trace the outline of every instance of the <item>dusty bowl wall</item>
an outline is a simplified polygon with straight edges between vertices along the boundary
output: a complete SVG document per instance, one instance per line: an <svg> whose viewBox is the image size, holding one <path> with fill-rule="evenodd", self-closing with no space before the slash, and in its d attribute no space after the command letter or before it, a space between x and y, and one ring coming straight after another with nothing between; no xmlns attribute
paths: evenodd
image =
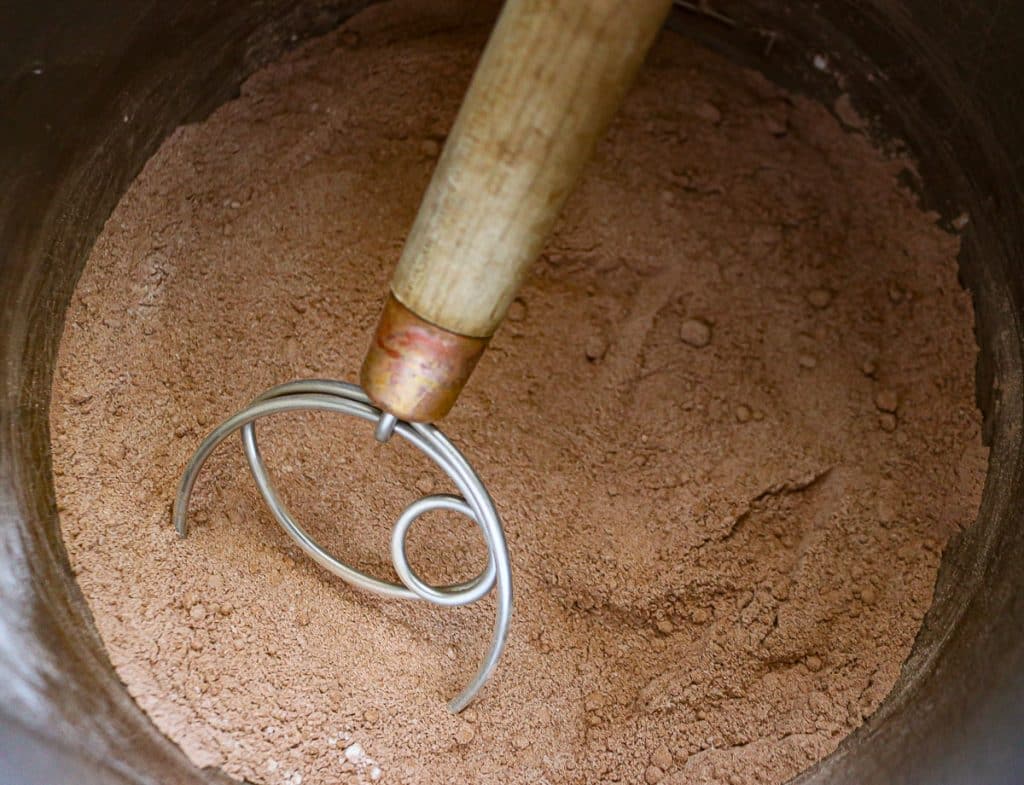
<svg viewBox="0 0 1024 785"><path fill-rule="evenodd" d="M0 782L25 785L228 782L216 772L200 772L146 720L115 677L69 569L58 531L48 449L47 412L51 372L65 308L92 242L120 195L163 138L180 123L200 118L229 97L247 74L301 39L325 31L368 3L360 0L265 0L253 3L218 0L59 2L6 0L0 13L0 388ZM922 163L920 189L926 203L948 217L970 213L961 262L962 278L975 297L980 345L977 391L993 456L979 523L950 547L940 574L937 598L900 682L878 713L831 757L798 779L802 783L1024 783L1024 455L1022 451L1022 353L1024 349L1024 207L1019 143L1024 137L1024 102L1019 101L1018 75L1024 68L1024 5L992 0L836 0L831 3L712 0L712 4L678 3L668 24L787 85L830 101L846 90L881 138L903 139Z"/></svg>

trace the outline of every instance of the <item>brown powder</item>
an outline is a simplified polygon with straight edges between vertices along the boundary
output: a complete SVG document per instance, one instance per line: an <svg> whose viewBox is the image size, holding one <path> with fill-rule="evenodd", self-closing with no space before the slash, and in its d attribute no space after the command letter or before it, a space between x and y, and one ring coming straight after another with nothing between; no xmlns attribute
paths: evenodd
<svg viewBox="0 0 1024 785"><path fill-rule="evenodd" d="M203 434L266 387L297 377L355 378L393 266L485 37L486 22L433 2L375 8L250 78L238 99L169 138L125 196L96 244L68 314L51 411L63 537L117 672L148 715L196 761L260 783L684 783L779 783L827 754L880 703L893 684L929 603L943 544L976 513L986 460L972 398L972 307L956 281L957 242L894 181L904 163L884 160L861 135L847 135L827 112L674 37L664 34L508 320L444 429L480 471L503 514L514 566L517 608L506 657L476 704L456 718L443 705L471 675L491 633L493 602L451 610L370 597L328 576L300 554L263 508L234 439L217 452L196 486L190 538L177 540L167 514L178 475ZM376 445L367 423L314 414L282 416L260 427L262 447L292 510L334 553L387 576L390 525L409 500L446 486L427 460L402 444ZM472 523L435 513L411 534L412 563L434 582L474 575L485 556Z"/></svg>

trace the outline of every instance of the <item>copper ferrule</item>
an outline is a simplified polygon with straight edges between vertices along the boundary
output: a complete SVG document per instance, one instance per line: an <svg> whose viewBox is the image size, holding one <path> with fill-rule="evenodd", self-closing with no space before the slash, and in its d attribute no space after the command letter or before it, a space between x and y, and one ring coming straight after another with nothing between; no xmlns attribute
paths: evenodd
<svg viewBox="0 0 1024 785"><path fill-rule="evenodd" d="M459 335L425 321L397 300L392 292L385 305L377 329L361 370L361 386L377 407L404 420L419 422L432 422L443 418L453 406L490 339Z"/></svg>

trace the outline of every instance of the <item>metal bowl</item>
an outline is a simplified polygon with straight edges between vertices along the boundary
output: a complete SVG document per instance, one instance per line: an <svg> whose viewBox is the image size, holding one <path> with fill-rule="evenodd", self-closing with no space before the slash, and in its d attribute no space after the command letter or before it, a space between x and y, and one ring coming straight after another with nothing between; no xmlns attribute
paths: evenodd
<svg viewBox="0 0 1024 785"><path fill-rule="evenodd" d="M142 714L114 673L68 564L60 535L51 474L47 410L55 354L72 288L104 220L157 145L179 124L201 118L233 94L246 75L305 38L326 31L365 5L365 0L261 0L179 0L175 2L6 0L0 11L0 471L0 781L19 785L231 782L219 772L198 770ZM1019 145L1024 138L1024 103L1019 100L1019 74L1024 68L1024 5L992 0L850 0L708 0L677 4L668 24L789 87L832 103L842 88L874 123L871 132L881 138L902 140L921 163L918 188L925 203L950 220L965 209L970 215L960 260L962 282L974 294L980 350L976 388L992 459L978 521L946 549L934 603L896 686L878 711L831 755L795 780L808 783L1024 783L1024 384L1024 186Z"/></svg>

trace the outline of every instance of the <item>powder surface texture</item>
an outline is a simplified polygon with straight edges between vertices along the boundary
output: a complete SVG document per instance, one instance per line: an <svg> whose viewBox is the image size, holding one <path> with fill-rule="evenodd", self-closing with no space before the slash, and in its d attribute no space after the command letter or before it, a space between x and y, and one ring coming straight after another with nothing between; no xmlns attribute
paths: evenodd
<svg viewBox="0 0 1024 785"><path fill-rule="evenodd" d="M180 472L205 433L270 385L305 376L355 380L393 268L488 31L490 14L431 2L376 7L249 78L237 99L170 136L125 195L95 245L68 314L54 388L52 427L59 512L70 560L120 678L155 723L199 764L268 785L355 783L780 783L829 753L878 706L894 684L929 604L943 547L977 512L986 462L972 392L974 349L970 297L956 283L957 241L897 183L908 164L885 156L823 109L670 34L663 34L529 280L444 429L477 467L503 515L515 572L516 613L505 659L475 705L456 717L444 705L474 671L494 624L492 600L458 610L376 598L332 578L303 556L265 511L234 438L215 453L196 487L189 539L176 538L168 510ZM392 522L415 497L451 490L441 474L406 444L376 445L370 424L324 414L283 415L260 425L261 448L296 518L335 553L376 574L391 577L388 543ZM486 554L471 521L435 512L416 524L409 538L412 565L432 582L466 579L480 570Z"/></svg>

